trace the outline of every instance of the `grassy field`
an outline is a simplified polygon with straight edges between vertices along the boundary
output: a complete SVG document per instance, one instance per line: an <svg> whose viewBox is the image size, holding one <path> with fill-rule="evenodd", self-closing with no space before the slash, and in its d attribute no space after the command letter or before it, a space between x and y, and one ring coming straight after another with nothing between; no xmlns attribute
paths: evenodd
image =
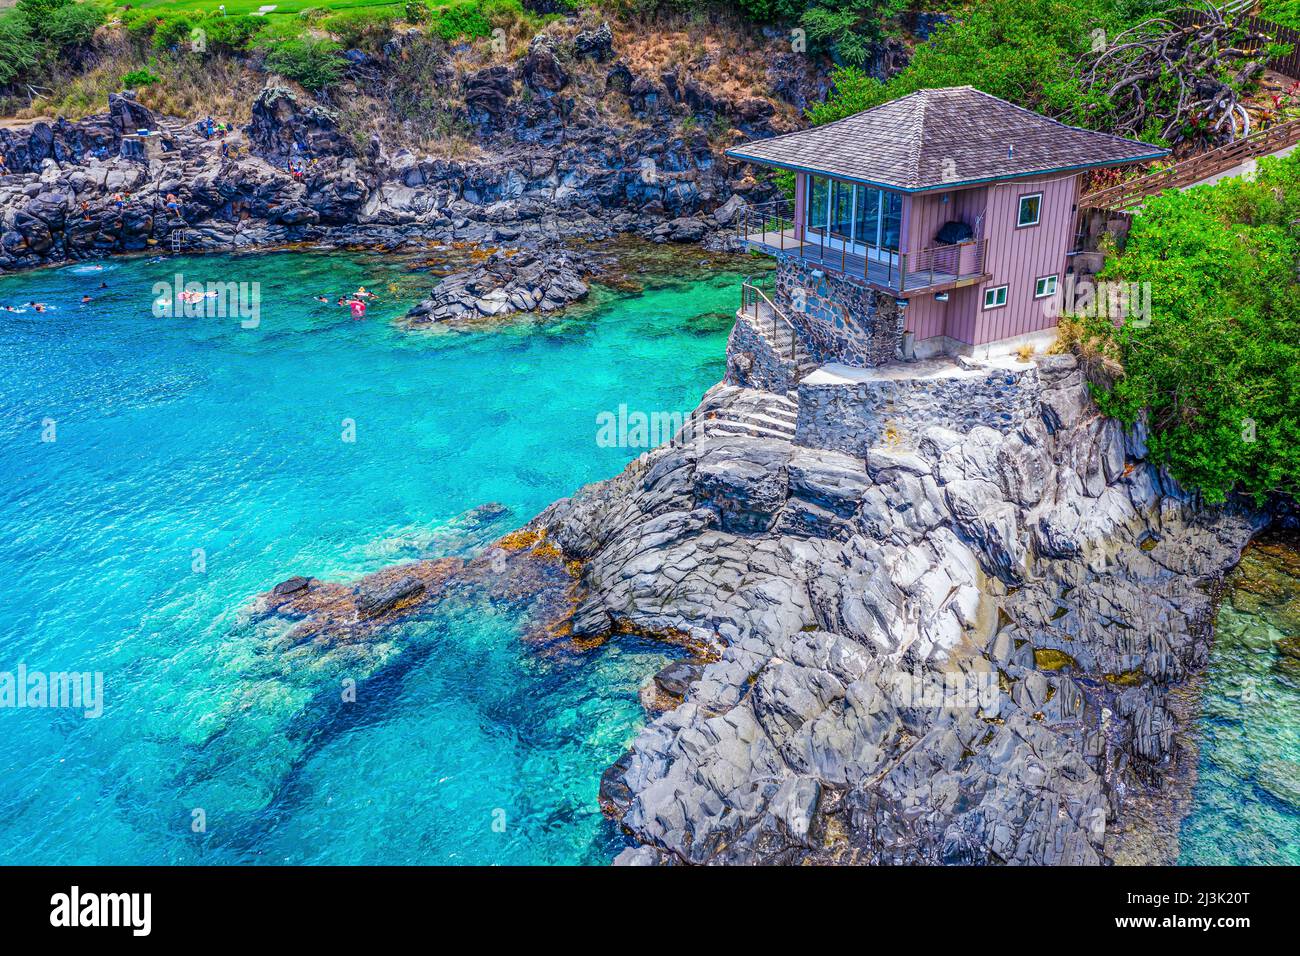
<svg viewBox="0 0 1300 956"><path fill-rule="evenodd" d="M253 14L262 7L274 5L275 9L267 12L268 16L294 14L307 9L324 9L332 11L342 11L362 8L387 9L400 13L406 5L400 0L278 0L224 0L226 15ZM136 10L170 10L177 11L218 12L223 0L132 0L130 7ZM436 1L429 5L435 7L439 5Z"/></svg>

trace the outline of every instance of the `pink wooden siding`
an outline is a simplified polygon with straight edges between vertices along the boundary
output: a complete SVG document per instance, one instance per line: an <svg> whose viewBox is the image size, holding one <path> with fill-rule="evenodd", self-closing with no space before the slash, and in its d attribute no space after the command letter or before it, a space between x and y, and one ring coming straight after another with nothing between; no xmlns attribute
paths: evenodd
<svg viewBox="0 0 1300 956"><path fill-rule="evenodd" d="M977 237L981 235L977 228L986 203L986 188L979 187L943 193L926 193L905 197L904 210L910 209L906 250L911 254L936 245L935 237L941 227L949 221L963 222L972 227ZM942 201L946 195L948 202Z"/></svg>
<svg viewBox="0 0 1300 956"><path fill-rule="evenodd" d="M903 210L907 225L903 245L910 256L935 245L935 237L941 227L949 221L963 222L972 227L977 238L983 235L981 218L985 211L987 190L982 186L943 193L928 193L905 196ZM967 316L969 297L962 295L964 290L951 290L948 302L937 302L932 294L916 295L909 300L906 313L906 327L914 332L917 342L939 335L957 336L949 327L958 325L968 330L972 325Z"/></svg>
<svg viewBox="0 0 1300 956"><path fill-rule="evenodd" d="M1045 300L1034 298L1036 278L1051 275L1058 276L1058 289L1063 285L1067 253L1073 240L1078 183L1078 175L1052 180L1026 181L994 184L987 188L989 197L983 232L990 242L986 251L986 269L993 277L979 291L975 307L974 337L961 340L979 344L1052 328L1057 325L1057 317L1044 307ZM1040 225L1017 229L1020 196L1042 192ZM1006 306L990 310L983 310L983 290L1002 285L1008 285Z"/></svg>
<svg viewBox="0 0 1300 956"><path fill-rule="evenodd" d="M942 334L963 343L977 345L1056 327L1058 316L1044 305L1052 299L1034 299L1036 279L1055 274L1059 289L1064 289L1066 256L1073 242L1079 179L1078 175L1054 179L1002 182L943 192L903 195L900 244L910 257L934 245L937 232L948 221L961 221L972 227L975 237L985 240L984 271L992 274L988 283L949 290L947 302L936 301L933 294L922 293L912 296L907 305L906 326L919 342ZM1042 193L1039 225L1017 228L1020 196ZM796 175L796 228L802 230L808 183L807 174ZM990 310L983 309L984 290L1003 285L1008 286L1005 306Z"/></svg>

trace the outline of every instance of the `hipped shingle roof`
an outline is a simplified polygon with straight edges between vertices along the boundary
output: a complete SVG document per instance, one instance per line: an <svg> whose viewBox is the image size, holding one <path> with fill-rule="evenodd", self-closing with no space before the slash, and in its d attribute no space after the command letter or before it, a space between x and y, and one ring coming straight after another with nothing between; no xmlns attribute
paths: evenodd
<svg viewBox="0 0 1300 956"><path fill-rule="evenodd" d="M828 124L751 143L726 151L729 156L754 163L828 175L903 191L927 191L986 181L1144 161L1165 155L1169 151L1146 143L1069 126L970 87L921 90Z"/></svg>

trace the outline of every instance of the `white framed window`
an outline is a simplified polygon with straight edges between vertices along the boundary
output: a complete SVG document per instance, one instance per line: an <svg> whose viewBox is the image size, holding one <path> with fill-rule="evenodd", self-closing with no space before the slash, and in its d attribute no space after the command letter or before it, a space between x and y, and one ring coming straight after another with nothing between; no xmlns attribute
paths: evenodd
<svg viewBox="0 0 1300 956"><path fill-rule="evenodd" d="M1006 305L1008 285L1002 285L1000 286L987 288L984 293L984 309L987 310L1001 307Z"/></svg>
<svg viewBox="0 0 1300 956"><path fill-rule="evenodd" d="M1038 225L1041 220L1042 192L1019 196L1019 202L1017 224L1017 228L1029 227Z"/></svg>
<svg viewBox="0 0 1300 956"><path fill-rule="evenodd" d="M1034 296L1036 299L1048 297L1053 295L1057 292L1058 275L1050 275L1036 278Z"/></svg>

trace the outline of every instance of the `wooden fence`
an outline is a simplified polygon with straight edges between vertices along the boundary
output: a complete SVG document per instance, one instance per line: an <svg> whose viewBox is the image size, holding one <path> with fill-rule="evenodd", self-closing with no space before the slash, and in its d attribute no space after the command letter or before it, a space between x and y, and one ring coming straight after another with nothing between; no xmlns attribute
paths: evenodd
<svg viewBox="0 0 1300 956"><path fill-rule="evenodd" d="M1248 136L1200 154L1162 170L1084 195L1079 200L1080 208L1122 209L1135 205L1142 199L1168 189L1188 186L1237 166L1249 159L1271 154L1300 141L1300 119L1254 132Z"/></svg>
<svg viewBox="0 0 1300 956"><path fill-rule="evenodd" d="M1255 15L1248 15L1242 19L1243 25L1252 31L1273 37L1275 43L1288 45L1290 51L1271 58L1267 62L1268 68L1291 79L1300 80L1300 32ZM1194 9L1178 11L1171 19L1183 26L1192 26L1205 21L1206 15L1201 11ZM1231 12L1250 7L1254 3L1238 2L1225 4L1222 9Z"/></svg>

